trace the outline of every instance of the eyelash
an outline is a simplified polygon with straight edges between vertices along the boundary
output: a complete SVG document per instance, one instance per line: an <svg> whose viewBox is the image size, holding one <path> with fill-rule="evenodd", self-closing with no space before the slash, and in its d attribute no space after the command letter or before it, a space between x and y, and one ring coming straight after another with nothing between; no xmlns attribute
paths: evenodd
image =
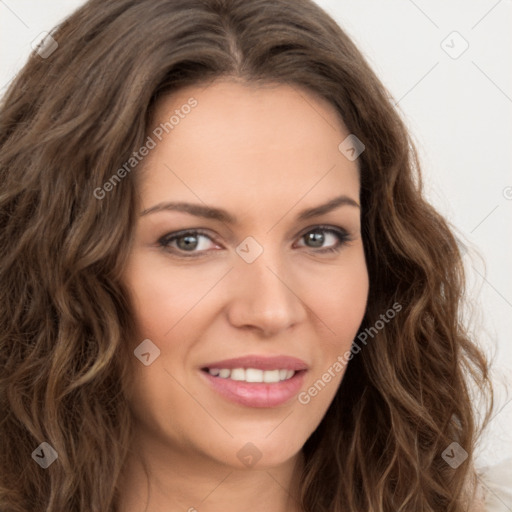
<svg viewBox="0 0 512 512"><path fill-rule="evenodd" d="M175 241L186 236L203 236L209 239L213 242L218 243L207 233L200 229L193 229L167 234L158 240L158 245L164 249L175 254L178 251L177 257L192 258L199 257L207 251L190 252L188 255L187 252L177 248L171 248L170 244ZM320 225L311 228L307 231L300 235L299 239L303 238L307 235L314 232L329 233L337 237L338 242L335 246L321 249L310 248L313 252L322 254L331 253L338 253L346 243L351 240L349 234L343 229Z"/></svg>

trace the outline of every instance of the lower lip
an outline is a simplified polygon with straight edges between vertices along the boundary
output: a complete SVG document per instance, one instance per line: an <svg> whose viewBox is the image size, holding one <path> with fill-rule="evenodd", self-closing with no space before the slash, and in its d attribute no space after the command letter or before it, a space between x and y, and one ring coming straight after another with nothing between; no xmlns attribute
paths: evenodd
<svg viewBox="0 0 512 512"><path fill-rule="evenodd" d="M214 377L207 372L201 371L204 376L213 389L225 398L238 404L250 407L268 408L283 405L297 395L302 386L306 371L302 370L295 373L290 379L274 383L250 383L243 381L238 381L227 378Z"/></svg>

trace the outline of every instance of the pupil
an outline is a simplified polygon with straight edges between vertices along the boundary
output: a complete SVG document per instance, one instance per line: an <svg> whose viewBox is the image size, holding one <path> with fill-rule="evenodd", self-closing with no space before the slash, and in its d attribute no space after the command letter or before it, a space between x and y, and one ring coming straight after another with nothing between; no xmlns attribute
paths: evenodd
<svg viewBox="0 0 512 512"><path fill-rule="evenodd" d="M309 241L312 242L314 247L320 247L323 245L324 239L324 234L320 232L312 232L308 234L309 238Z"/></svg>
<svg viewBox="0 0 512 512"><path fill-rule="evenodd" d="M180 237L178 240L178 246L182 249L186 250L192 248L192 249L196 248L197 244L197 237L193 235L187 235Z"/></svg>

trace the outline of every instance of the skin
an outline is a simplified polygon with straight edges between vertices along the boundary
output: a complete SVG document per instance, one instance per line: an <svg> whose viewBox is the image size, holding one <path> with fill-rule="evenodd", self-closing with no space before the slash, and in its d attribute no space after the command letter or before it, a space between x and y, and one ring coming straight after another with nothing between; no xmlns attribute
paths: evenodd
<svg viewBox="0 0 512 512"><path fill-rule="evenodd" d="M302 391L307 390L350 348L364 314L368 293L368 276L360 230L360 207L347 204L307 220L296 219L301 210L317 206L343 194L359 204L360 186L358 164L346 158L337 147L349 134L334 108L324 100L298 88L277 84L257 87L225 79L203 87L188 87L159 100L152 125L164 122L192 96L199 102L145 158L139 185L140 213L162 202L180 201L223 208L239 219L233 225L172 210L140 215L124 277L135 312L137 331L130 341L133 350L146 338L160 348L160 356L147 367L133 356L133 375L128 384L130 406L134 415L136 438L121 482L122 512L193 511L297 511L298 478L303 465L302 446L321 421L341 382L344 368L305 406L295 397L281 407L253 408L228 401L209 387L199 372L208 362L251 354L296 356L309 365ZM164 248L157 243L164 235L187 229L203 229L212 239L200 235L191 251L201 256L184 258L183 238ZM323 253L319 250L339 245L337 237L323 230L318 245L306 235L322 224L346 230L349 239L342 242L338 252ZM263 253L249 264L235 250L250 235L263 249ZM250 468L236 454L250 441L262 458Z"/></svg>

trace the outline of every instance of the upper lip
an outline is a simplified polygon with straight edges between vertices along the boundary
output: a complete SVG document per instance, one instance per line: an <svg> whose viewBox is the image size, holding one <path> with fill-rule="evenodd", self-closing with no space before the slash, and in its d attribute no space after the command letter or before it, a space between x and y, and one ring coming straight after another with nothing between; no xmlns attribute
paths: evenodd
<svg viewBox="0 0 512 512"><path fill-rule="evenodd" d="M236 358L227 359L206 364L201 368L206 369L216 368L220 369L251 368L265 370L269 370L284 369L298 371L307 369L308 365L302 360L295 357L287 356L284 355L274 356L249 355Z"/></svg>

